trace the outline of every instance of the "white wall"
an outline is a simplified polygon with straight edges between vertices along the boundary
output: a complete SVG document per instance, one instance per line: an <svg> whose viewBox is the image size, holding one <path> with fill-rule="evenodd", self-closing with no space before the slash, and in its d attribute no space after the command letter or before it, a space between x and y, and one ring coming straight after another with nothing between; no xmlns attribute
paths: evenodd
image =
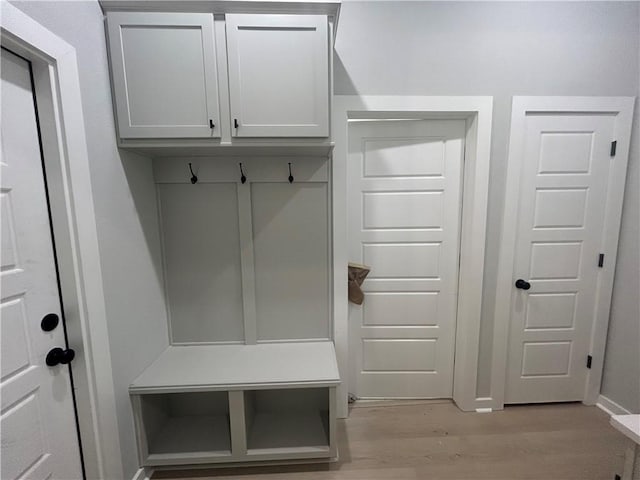
<svg viewBox="0 0 640 480"><path fill-rule="evenodd" d="M61 1L31 2L19 1L12 3L57 35L75 47L77 52L83 108L94 199L107 313L119 432L124 472L122 478L131 478L138 468L134 438L132 414L127 390L130 383L168 344L166 314L162 284L159 230L151 160L117 149L110 91L102 11L96 1Z"/></svg>
<svg viewBox="0 0 640 480"><path fill-rule="evenodd" d="M511 100L512 95L638 95L639 72L638 43L640 4L633 2L347 2L342 7L336 44L335 67L335 93L349 95L494 95L494 108L489 208L478 385L478 396L487 396L489 392L495 289L504 197ZM640 399L638 387L609 380L613 374L638 376L637 304L638 212L637 180L631 180L627 191L619 265L623 265L614 297L614 317L609 343L609 360L605 369L605 384L612 397L636 409ZM631 159L630 173L637 176L639 135L636 129L633 139L635 157Z"/></svg>

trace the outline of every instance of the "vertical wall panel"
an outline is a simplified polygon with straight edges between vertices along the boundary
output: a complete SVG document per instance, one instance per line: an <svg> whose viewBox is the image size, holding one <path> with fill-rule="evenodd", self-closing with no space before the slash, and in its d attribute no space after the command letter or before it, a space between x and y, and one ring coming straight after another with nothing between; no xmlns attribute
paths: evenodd
<svg viewBox="0 0 640 480"><path fill-rule="evenodd" d="M289 339L329 338L328 247L328 187L323 183L290 184L286 183L253 183L252 188L253 235L255 262L258 341Z"/></svg>
<svg viewBox="0 0 640 480"><path fill-rule="evenodd" d="M205 342L240 341L244 340L238 214L236 185L231 183L193 184L162 184L158 186L160 204L165 261L167 296L173 342Z"/></svg>

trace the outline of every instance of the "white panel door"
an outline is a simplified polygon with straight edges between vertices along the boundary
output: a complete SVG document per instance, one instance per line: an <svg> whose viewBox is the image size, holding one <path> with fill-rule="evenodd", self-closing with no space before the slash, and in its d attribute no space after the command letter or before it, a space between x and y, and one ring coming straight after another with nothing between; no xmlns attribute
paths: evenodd
<svg viewBox="0 0 640 480"><path fill-rule="evenodd" d="M107 13L111 68L120 138L173 138L190 137L213 138L220 137L220 123L213 15L204 13L166 13L111 12Z"/></svg>
<svg viewBox="0 0 640 480"><path fill-rule="evenodd" d="M326 15L253 15L239 14L226 16L230 101L233 135L239 137L327 137L329 133L328 125L329 89L329 62L328 23Z"/></svg>
<svg viewBox="0 0 640 480"><path fill-rule="evenodd" d="M447 398L452 396L454 347L457 301L461 207L461 179L465 122L461 120L403 120L395 121L356 122L349 125L348 185L349 217L349 260L371 266L371 271L363 286L365 300L362 306L350 305L350 392L361 398Z"/></svg>
<svg viewBox="0 0 640 480"><path fill-rule="evenodd" d="M590 338L594 320L599 257L601 250L611 158L610 148L613 137L615 117L607 115L539 114L527 116L521 176L519 205L507 206L518 210L517 235L513 279L505 403L575 401L584 399Z"/></svg>
<svg viewBox="0 0 640 480"><path fill-rule="evenodd" d="M61 315L56 274L39 145L29 63L3 49L1 64L1 127L2 145L0 202L1 206L1 298L0 302L1 374L0 386L1 408L0 421L2 462L0 472L1 480L26 479L78 479L82 477L69 370L68 365L46 366L45 361L48 352L55 347L65 348L64 328L61 323L51 331L42 331L41 321L48 314Z"/></svg>

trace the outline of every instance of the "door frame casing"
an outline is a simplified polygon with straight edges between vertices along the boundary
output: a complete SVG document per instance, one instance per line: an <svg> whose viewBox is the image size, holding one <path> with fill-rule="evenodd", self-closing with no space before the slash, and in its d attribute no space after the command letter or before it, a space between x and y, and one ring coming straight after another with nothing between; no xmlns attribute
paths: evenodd
<svg viewBox="0 0 640 480"><path fill-rule="evenodd" d="M590 353L593 359L587 376L583 404L595 405L600 391L616 260L630 142L632 119L635 97L561 97L513 96L511 126L504 205L519 205L519 197L525 135L526 118L529 113L551 113L606 114L615 116L614 138L617 142L616 156L611 159L611 173L608 181L606 210L602 240L602 251L607 256L603 267L598 273L595 314L590 337ZM488 407L495 409L504 409L506 381L513 271L517 233L515 226L519 208L504 208L496 293L491 378L491 399Z"/></svg>
<svg viewBox="0 0 640 480"><path fill-rule="evenodd" d="M339 369L343 380L337 390L338 418L346 418L348 413L348 388L349 356L347 278L348 250L347 197L348 126L349 120L377 119L464 119L467 125L463 173L459 279L455 344L453 400L461 410L471 411L485 406L485 401L476 396L479 342L486 231L493 97L485 96L377 96L337 95L333 97L332 120L332 138L335 142L332 165L333 256L333 332Z"/></svg>
<svg viewBox="0 0 640 480"><path fill-rule="evenodd" d="M119 478L123 476L105 305L93 199L81 98L78 65L74 48L17 8L7 2L1 2L0 35L2 46L30 61L32 66L52 224L59 270L60 288L64 302L62 306L69 343L77 352L73 365L76 411L87 478Z"/></svg>

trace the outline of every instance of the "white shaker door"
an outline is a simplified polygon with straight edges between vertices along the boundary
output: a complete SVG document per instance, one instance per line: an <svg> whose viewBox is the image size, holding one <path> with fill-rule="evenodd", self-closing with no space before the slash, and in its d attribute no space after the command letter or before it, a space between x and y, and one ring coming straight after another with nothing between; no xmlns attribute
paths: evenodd
<svg viewBox="0 0 640 480"><path fill-rule="evenodd" d="M220 138L220 121L215 49L214 22L213 15L204 13L110 12L107 16L111 67L119 134L121 138Z"/></svg>
<svg viewBox="0 0 640 480"><path fill-rule="evenodd" d="M322 15L253 15L240 14L226 16L231 117L233 135L237 137L327 137L329 133L329 51L327 17Z"/></svg>

